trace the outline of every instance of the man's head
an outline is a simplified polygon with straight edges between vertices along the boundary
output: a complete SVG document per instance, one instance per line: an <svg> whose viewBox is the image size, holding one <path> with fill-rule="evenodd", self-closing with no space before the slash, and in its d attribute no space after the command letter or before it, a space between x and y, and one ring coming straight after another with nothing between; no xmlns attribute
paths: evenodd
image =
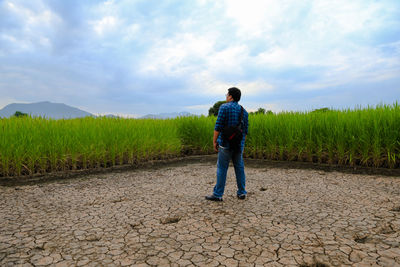
<svg viewBox="0 0 400 267"><path fill-rule="evenodd" d="M240 101L241 96L241 92L238 88L234 87L230 88L229 87L227 97L230 96L232 97L233 101L237 101L236 102Z"/></svg>

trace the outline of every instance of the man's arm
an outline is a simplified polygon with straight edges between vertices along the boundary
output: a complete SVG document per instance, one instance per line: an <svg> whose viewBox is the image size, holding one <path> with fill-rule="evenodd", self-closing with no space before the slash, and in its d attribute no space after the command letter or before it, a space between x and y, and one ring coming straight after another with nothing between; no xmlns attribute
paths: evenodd
<svg viewBox="0 0 400 267"><path fill-rule="evenodd" d="M218 152L218 148L217 139L219 135L220 132L215 130L214 131L213 142L213 146L215 151Z"/></svg>
<svg viewBox="0 0 400 267"><path fill-rule="evenodd" d="M218 137L224 126L226 120L225 117L226 117L225 112L225 107L224 109L225 104L222 104L220 108L218 114L216 122L214 129L213 144L214 149L217 153L218 151L218 145L217 141Z"/></svg>

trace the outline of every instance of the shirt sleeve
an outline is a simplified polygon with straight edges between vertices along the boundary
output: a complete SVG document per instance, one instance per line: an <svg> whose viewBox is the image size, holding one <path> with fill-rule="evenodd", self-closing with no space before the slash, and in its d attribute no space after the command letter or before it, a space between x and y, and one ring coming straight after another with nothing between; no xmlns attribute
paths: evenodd
<svg viewBox="0 0 400 267"><path fill-rule="evenodd" d="M248 133L248 128L249 124L248 119L248 114L246 111L244 115L244 121L243 119L244 125L244 134L247 135Z"/></svg>
<svg viewBox="0 0 400 267"><path fill-rule="evenodd" d="M226 117L226 110L224 106L222 105L221 105L219 110L218 115L215 126L215 129L213 130L220 132L222 131L225 125Z"/></svg>

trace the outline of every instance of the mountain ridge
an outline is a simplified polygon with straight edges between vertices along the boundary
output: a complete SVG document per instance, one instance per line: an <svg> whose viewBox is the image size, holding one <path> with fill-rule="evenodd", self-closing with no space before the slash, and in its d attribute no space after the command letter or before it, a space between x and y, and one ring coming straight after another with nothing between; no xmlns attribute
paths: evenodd
<svg viewBox="0 0 400 267"><path fill-rule="evenodd" d="M75 107L69 106L63 103L53 103L49 101L40 101L42 102L28 103L12 103L5 106L4 108L0 109L0 117L8 118L14 115L16 111L19 111L30 115L34 117L42 117L55 119L59 119L80 118L89 116L94 117L95 115Z"/></svg>
<svg viewBox="0 0 400 267"><path fill-rule="evenodd" d="M97 116L93 114L75 107L70 106L63 103L53 103L49 101L39 101L41 102L29 103L12 103L5 106L4 108L0 109L0 118L7 118L13 116L17 111L28 114L33 117L41 117L55 119L67 119L87 117L98 117L119 118L119 115L109 114L101 116ZM195 115L185 111L180 112L165 113L153 114L148 114L137 118L140 119L167 119L179 117L194 116Z"/></svg>
<svg viewBox="0 0 400 267"><path fill-rule="evenodd" d="M155 114L148 114L139 118L144 119L148 119L146 118L155 119L166 119L180 117L194 116L195 115L188 112L184 111L180 112L165 113Z"/></svg>

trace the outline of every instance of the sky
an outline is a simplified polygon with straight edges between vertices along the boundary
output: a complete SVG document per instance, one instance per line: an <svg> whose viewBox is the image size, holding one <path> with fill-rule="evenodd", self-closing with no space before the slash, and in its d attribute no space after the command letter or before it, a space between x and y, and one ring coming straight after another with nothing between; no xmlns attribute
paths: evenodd
<svg viewBox="0 0 400 267"><path fill-rule="evenodd" d="M0 109L11 103L28 103L44 101L67 104L95 114L113 114L130 117L152 114L186 111L195 114L208 114L208 109L217 101L224 100L228 88L235 86L242 91L241 103L249 112L262 108L276 112L287 111L306 111L326 107L337 109L355 108L400 102L400 1L396 0L213 0L84 0L0 0Z"/></svg>

